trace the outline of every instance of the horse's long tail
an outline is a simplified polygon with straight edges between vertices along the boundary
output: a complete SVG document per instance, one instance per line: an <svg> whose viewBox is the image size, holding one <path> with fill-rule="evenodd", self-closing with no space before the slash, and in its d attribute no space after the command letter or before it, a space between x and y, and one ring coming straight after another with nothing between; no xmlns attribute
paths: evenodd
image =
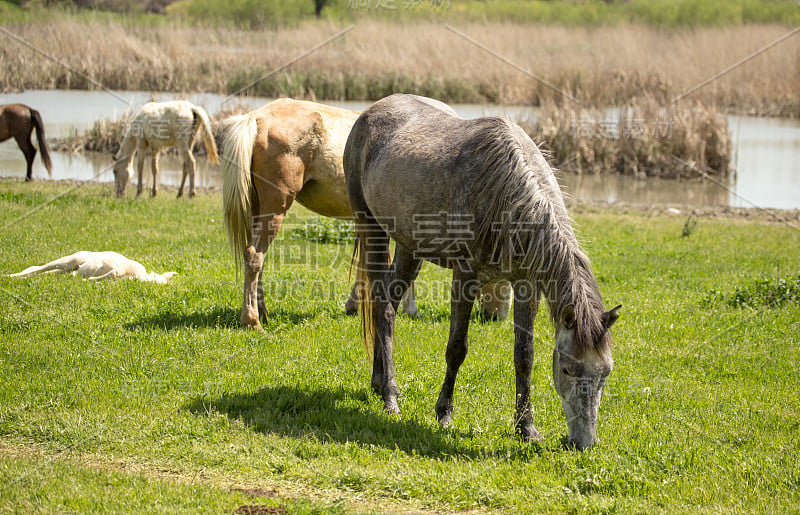
<svg viewBox="0 0 800 515"><path fill-rule="evenodd" d="M258 128L256 120L246 114L229 118L225 123L222 151L223 200L224 214L224 223L237 269L244 260L244 250L249 238L252 221L252 199L253 191L251 173L253 150Z"/></svg>
<svg viewBox="0 0 800 515"><path fill-rule="evenodd" d="M356 222L356 238L353 256L353 262L357 268L356 281L360 308L362 333L366 350L368 355L372 355L372 349L374 344L375 332L375 325L373 311L375 302L372 291L372 287L367 272L367 252L366 243L368 236L363 223Z"/></svg>
<svg viewBox="0 0 800 515"><path fill-rule="evenodd" d="M211 123L207 114L203 109L197 106L193 106L192 109L197 119L199 119L201 123L202 136L207 156L210 162L214 164L219 164L220 161L217 148L211 127Z"/></svg>
<svg viewBox="0 0 800 515"><path fill-rule="evenodd" d="M36 130L37 138L40 152L43 163L47 170L49 176L52 176L52 163L48 147L45 136L44 125L39 112L33 109L30 109L31 120L33 126Z"/></svg>

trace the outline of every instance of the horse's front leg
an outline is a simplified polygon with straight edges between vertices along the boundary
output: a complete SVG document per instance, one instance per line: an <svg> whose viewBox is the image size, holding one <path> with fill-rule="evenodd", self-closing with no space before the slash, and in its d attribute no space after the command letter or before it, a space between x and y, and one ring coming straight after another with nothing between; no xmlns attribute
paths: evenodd
<svg viewBox="0 0 800 515"><path fill-rule="evenodd" d="M157 195L159 180L159 163L160 149L153 149L152 151L151 170L153 181L151 192L151 197L155 197Z"/></svg>
<svg viewBox="0 0 800 515"><path fill-rule="evenodd" d="M445 356L447 365L445 377L435 408L440 424L446 427L451 425L454 405L453 396L457 373L468 352L468 331L471 312L479 287L474 273L462 270L460 264L454 267L451 295L450 332Z"/></svg>
<svg viewBox="0 0 800 515"><path fill-rule="evenodd" d="M531 375L534 354L533 335L534 321L538 307L540 294L531 282L522 280L514 284L514 330L515 334L514 351L514 359L516 383L515 424L516 431L526 440L539 440L544 439L533 424L530 401Z"/></svg>

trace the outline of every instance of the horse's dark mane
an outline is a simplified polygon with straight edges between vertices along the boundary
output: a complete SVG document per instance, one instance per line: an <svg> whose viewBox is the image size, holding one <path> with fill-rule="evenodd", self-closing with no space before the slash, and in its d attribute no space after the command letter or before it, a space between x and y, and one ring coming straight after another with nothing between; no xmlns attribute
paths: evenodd
<svg viewBox="0 0 800 515"><path fill-rule="evenodd" d="M595 347L604 341L602 319L603 306L597 283L591 271L591 263L581 249L572 229L560 189L550 168L541 152L520 127L500 118L481 119L473 158L479 161L481 169L473 188L474 198L485 199L488 205L485 217L477 228L477 240L482 247L492 249L492 259L499 263L515 263L518 267L527 271L529 280L536 284L546 296L554 322L560 321L566 307L572 305L575 311L576 342L580 351Z"/></svg>

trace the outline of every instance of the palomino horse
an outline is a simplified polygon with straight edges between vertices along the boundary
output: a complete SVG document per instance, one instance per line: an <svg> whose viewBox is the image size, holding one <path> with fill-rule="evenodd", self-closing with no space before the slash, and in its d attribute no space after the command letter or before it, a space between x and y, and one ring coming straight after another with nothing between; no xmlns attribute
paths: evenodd
<svg viewBox="0 0 800 515"><path fill-rule="evenodd" d="M26 158L27 166L26 181L32 181L32 166L37 151L31 140L31 134L35 128L42 160L47 170L48 175L52 175L52 165L45 137L44 126L39 112L27 106L19 104L0 105L0 143L13 137Z"/></svg>
<svg viewBox="0 0 800 515"><path fill-rule="evenodd" d="M113 167L116 197L122 196L131 173L133 157L137 156L138 185L136 196L142 193L142 179L145 155L148 148L152 154L152 166L153 182L151 196L156 196L158 185L158 167L159 155L162 148L177 147L183 160L183 173L177 197L181 197L187 176L189 177L189 198L195 195L195 179L196 161L192 154L192 149L199 132L202 136L208 158L214 164L220 163L208 116L202 108L185 101L169 101L146 103L135 116L124 136Z"/></svg>
<svg viewBox="0 0 800 515"><path fill-rule="evenodd" d="M245 266L244 294L241 325L251 328L260 328L259 318L266 313L261 282L265 253L278 232L287 211L295 200L316 213L329 217L352 218L342 165L342 155L348 134L359 113L316 103L286 99L279 99L249 113L227 119L223 144L223 196L225 225L237 265L244 260ZM508 311L508 294L502 283L485 288L483 292L483 313L489 318L504 318ZM346 305L346 312L353 314L358 310L357 290L354 286ZM404 311L413 316L417 310L411 290L404 300Z"/></svg>
<svg viewBox="0 0 800 515"><path fill-rule="evenodd" d="M452 422L454 386L458 370L466 356L470 313L480 284L503 278L512 282L514 298L516 398L515 427L522 437L532 440L543 438L533 425L530 403L530 378L533 356L533 323L542 293L547 298L555 329L555 348L553 354L553 380L568 422L569 442L582 450L595 442L597 416L604 383L612 367L610 328L617 319L619 306L606 312L588 259L578 246L557 182L543 155L519 126L499 117L462 120L445 103L410 95L393 95L375 103L358 118L350 134L343 157L349 197L356 221L359 282L367 285L361 307L365 341L374 345L372 387L383 399L386 412L399 413L392 355L395 314L399 297L415 278L424 259L452 268L450 333L446 353L447 370L435 410L442 425ZM398 243L391 268L386 265L390 236ZM423 232L419 233L419 220L441 220Z"/></svg>

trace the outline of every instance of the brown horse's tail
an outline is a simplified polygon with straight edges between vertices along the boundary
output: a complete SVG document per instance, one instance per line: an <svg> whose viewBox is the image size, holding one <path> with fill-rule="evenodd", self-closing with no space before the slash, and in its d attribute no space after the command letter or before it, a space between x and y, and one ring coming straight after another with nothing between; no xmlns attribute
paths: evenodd
<svg viewBox="0 0 800 515"><path fill-rule="evenodd" d="M253 190L251 174L253 151L258 128L255 119L246 114L229 118L225 122L221 163L222 167L224 223L236 265L237 271L244 260L244 251L248 242L252 220L252 200Z"/></svg>
<svg viewBox="0 0 800 515"><path fill-rule="evenodd" d="M36 129L37 139L43 163L47 170L49 176L52 176L52 162L50 156L48 147L45 136L44 125L39 112L33 109L30 109L30 114L33 127Z"/></svg>
<svg viewBox="0 0 800 515"><path fill-rule="evenodd" d="M367 353L371 356L374 343L375 333L375 326L373 314L374 300L372 288L367 271L367 255L366 242L368 237L363 223L356 222L356 238L353 256L353 263L356 267L356 282L360 308L362 332L364 343Z"/></svg>
<svg viewBox="0 0 800 515"><path fill-rule="evenodd" d="M192 109L196 119L199 119L201 126L201 131L204 144L206 151L207 157L212 164L219 164L220 161L217 148L211 127L210 121L206 112L201 108L197 106L193 106Z"/></svg>

